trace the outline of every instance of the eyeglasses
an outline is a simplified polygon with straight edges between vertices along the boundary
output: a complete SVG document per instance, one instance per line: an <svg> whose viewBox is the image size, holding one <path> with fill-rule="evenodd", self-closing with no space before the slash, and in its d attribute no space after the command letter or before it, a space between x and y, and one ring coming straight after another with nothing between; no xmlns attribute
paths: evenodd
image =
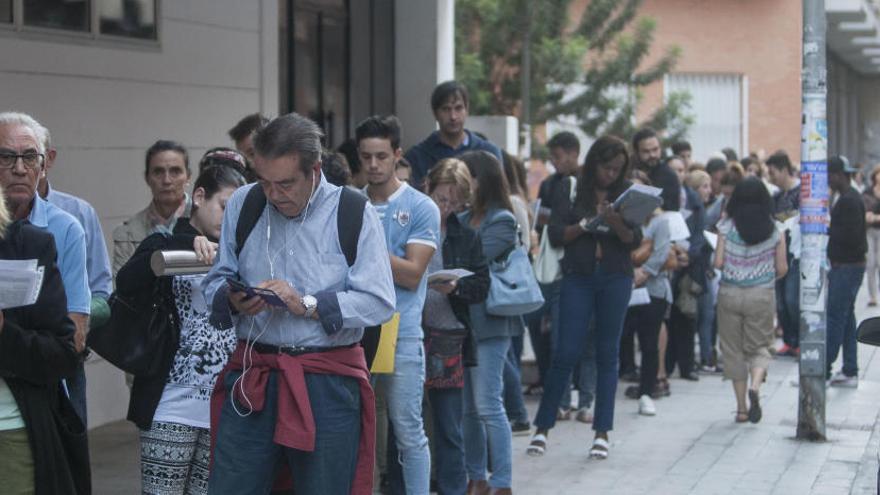
<svg viewBox="0 0 880 495"><path fill-rule="evenodd" d="M43 163L45 159L45 155L40 153L26 153L22 154L6 153L0 153L0 169L9 169L14 168L19 158L23 161L22 162L26 168L35 169L39 168Z"/></svg>

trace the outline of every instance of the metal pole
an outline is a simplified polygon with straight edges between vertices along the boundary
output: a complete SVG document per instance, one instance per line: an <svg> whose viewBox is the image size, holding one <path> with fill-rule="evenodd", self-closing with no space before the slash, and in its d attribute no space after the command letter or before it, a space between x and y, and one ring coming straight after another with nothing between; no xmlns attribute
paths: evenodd
<svg viewBox="0 0 880 495"><path fill-rule="evenodd" d="M521 116L522 120L523 144L521 153L523 158L527 163L531 156L531 112L530 89L531 61L530 46L531 42L532 8L533 0L526 0L525 5L523 24L523 44L521 66L521 101L522 109Z"/></svg>
<svg viewBox="0 0 880 495"><path fill-rule="evenodd" d="M803 108L802 117L800 223L802 243L800 265L800 310L799 406L796 438L823 442L826 438L825 412L826 340L826 315L827 269L826 256L829 198L827 180L827 131L826 108L827 91L826 78L826 31L825 0L803 0L803 53L802 88Z"/></svg>

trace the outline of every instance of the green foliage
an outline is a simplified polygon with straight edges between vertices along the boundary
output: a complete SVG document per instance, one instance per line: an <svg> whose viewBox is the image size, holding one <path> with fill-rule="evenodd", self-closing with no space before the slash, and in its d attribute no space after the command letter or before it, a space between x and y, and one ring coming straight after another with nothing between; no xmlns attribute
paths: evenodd
<svg viewBox="0 0 880 495"><path fill-rule="evenodd" d="M456 67L458 78L470 88L472 95L471 114L521 114L521 64L526 30L531 28L530 52L531 56L530 95L532 124L541 124L561 116L573 117L589 137L611 132L628 138L634 131L636 109L642 97L641 89L660 80L673 69L681 54L679 47L671 48L652 64L642 67L654 40L656 23L653 19L636 16L643 0L591 0L579 19L569 19L570 0L456 0ZM682 137L694 120L688 113L690 97L684 93L669 96L667 103L642 123L666 132L667 139ZM573 95L569 88L573 87L579 88Z"/></svg>

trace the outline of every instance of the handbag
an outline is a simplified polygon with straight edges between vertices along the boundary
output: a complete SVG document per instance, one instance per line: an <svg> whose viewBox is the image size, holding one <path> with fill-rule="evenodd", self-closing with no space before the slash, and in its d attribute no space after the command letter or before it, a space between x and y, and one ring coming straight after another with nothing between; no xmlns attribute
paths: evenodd
<svg viewBox="0 0 880 495"><path fill-rule="evenodd" d="M109 299L110 313L109 321L103 326L90 331L87 340L89 347L106 360L121 370L136 376L152 376L163 372L176 351L179 343L179 322L173 296L162 290L163 279L157 279L152 291L146 291L131 298L114 293Z"/></svg>
<svg viewBox="0 0 880 495"><path fill-rule="evenodd" d="M490 276L491 280L486 305L487 313L497 316L519 316L530 313L542 307L544 303L544 299L525 250L521 245L516 244L489 264Z"/></svg>
<svg viewBox="0 0 880 495"><path fill-rule="evenodd" d="M564 255L564 247L553 247L549 240L548 231L548 227L546 224L543 229L538 254L533 265L535 277L540 284L550 284L559 280L563 277L560 262ZM569 199L573 204L576 194L576 177L570 177L569 192Z"/></svg>
<svg viewBox="0 0 880 495"><path fill-rule="evenodd" d="M430 389L449 388L463 388L464 378L463 347L468 331L464 329L456 330L441 330L425 327L425 335L424 342L426 358L426 370L425 387Z"/></svg>

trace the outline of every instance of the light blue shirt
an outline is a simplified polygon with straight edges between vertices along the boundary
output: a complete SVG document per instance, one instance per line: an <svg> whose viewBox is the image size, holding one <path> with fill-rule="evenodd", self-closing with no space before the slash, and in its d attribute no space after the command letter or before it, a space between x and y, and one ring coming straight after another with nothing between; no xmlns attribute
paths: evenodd
<svg viewBox="0 0 880 495"><path fill-rule="evenodd" d="M50 203L60 208L77 219L84 231L86 246L86 268L88 276L88 284L92 295L108 298L112 291L112 278L110 261L101 225L95 209L86 201L78 197L52 189L50 185L45 199Z"/></svg>
<svg viewBox="0 0 880 495"><path fill-rule="evenodd" d="M438 207L429 197L403 182L401 187L391 195L386 203L374 204L383 227L388 251L394 256L405 257L407 244L421 244L437 249L440 235L440 216ZM397 310L400 314L398 338L422 338L423 334L421 327L422 313L427 292L427 276L423 274L418 287L415 291L396 285Z"/></svg>
<svg viewBox="0 0 880 495"><path fill-rule="evenodd" d="M270 202L264 210L238 256L236 256L236 224L248 191L259 184L240 187L227 203L223 221L217 261L202 283L206 300L212 302L211 323L222 330L235 325L238 338L278 346L340 346L358 342L363 334L363 327L381 324L391 319L395 304L393 280L381 225L374 209L368 204L365 208L355 263L349 267L340 245L337 229L337 213L341 188L328 183L322 174L320 183L304 213L292 218L285 217ZM284 309L266 310L253 317L234 314L228 299L227 277L237 278L250 287L273 278L287 281L300 295L314 295L318 301L319 321L296 316Z"/></svg>
<svg viewBox="0 0 880 495"><path fill-rule="evenodd" d="M80 224L73 216L56 206L36 195L28 220L35 226L46 230L53 235L58 255L58 266L67 298L68 312L75 313L90 314L91 295L88 283L88 277L86 267L86 244L84 231Z"/></svg>

